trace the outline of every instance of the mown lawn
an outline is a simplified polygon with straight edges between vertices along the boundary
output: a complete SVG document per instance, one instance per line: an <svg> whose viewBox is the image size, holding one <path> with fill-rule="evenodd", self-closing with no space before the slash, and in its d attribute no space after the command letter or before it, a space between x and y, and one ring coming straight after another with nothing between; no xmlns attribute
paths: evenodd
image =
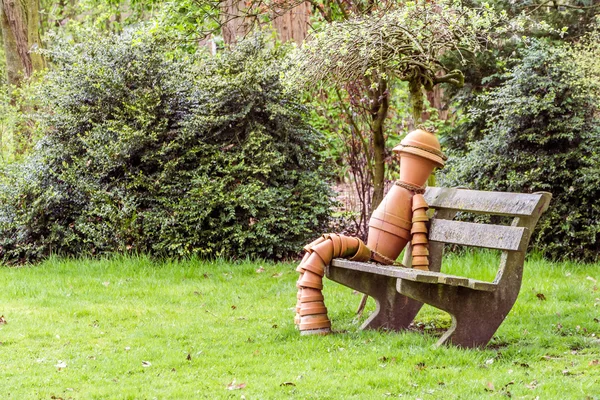
<svg viewBox="0 0 600 400"><path fill-rule="evenodd" d="M358 331L358 327L373 308L372 301L361 319L354 314L361 296L333 282L325 281L326 302L337 334L317 337L301 337L293 325L297 275L293 264L206 262L195 260L183 262L158 262L142 257L117 257L101 261L52 259L35 267L17 268L0 267L0 313L6 322L0 325L0 397L4 399L177 399L218 398L272 399L291 398L314 399L374 399L392 397L431 399L470 399L506 397L534 399L600 399L600 266L569 263L550 263L535 257L528 261L521 295L512 311L487 349L475 350L433 346L442 327L449 325L450 317L429 307L421 310L415 330L401 333ZM493 253L450 256L445 264L451 273L468 273L491 279L494 270L478 270L477 265L497 262Z"/></svg>

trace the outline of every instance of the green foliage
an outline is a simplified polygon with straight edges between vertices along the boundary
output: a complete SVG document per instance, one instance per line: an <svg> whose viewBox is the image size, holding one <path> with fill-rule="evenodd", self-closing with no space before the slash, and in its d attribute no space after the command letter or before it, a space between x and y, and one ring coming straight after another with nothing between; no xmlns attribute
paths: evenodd
<svg viewBox="0 0 600 400"><path fill-rule="evenodd" d="M573 54L564 47L554 47L534 42L525 54L520 65L515 68L501 87L480 98L479 104L470 111L471 120L462 125L463 129L483 127L477 134L484 137L470 145L470 152L463 157L458 153L449 164L441 181L446 185L467 185L475 189L523 192L547 191L553 194L551 206L540 222L531 242L545 250L548 255L557 258L597 259L600 251L600 146L600 123L597 118L597 99L583 72L573 61Z"/></svg>
<svg viewBox="0 0 600 400"><path fill-rule="evenodd" d="M323 160L319 155L320 137L304 120L305 110L281 87L279 64L285 48L268 48L261 37L255 37L239 45L233 52L198 63L189 56L178 54L157 36L126 33L77 45L62 44L50 53L55 68L47 75L44 89L47 135L38 145L36 152L24 163L9 168L0 191L0 215L1 255L5 262L37 260L53 252L62 254L101 253L130 250L168 256L283 257L295 253L309 237L324 229L333 202L320 167Z"/></svg>

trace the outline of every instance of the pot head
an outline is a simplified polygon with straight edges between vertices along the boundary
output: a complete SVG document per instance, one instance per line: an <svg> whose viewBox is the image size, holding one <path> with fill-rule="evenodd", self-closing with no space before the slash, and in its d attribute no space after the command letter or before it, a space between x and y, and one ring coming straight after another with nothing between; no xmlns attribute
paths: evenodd
<svg viewBox="0 0 600 400"><path fill-rule="evenodd" d="M441 151L441 147L439 142L435 135L421 129L417 129L406 136L399 145L392 149L393 151L401 155L405 153L420 157L430 161L436 166L434 167L442 168L445 164L445 156Z"/></svg>

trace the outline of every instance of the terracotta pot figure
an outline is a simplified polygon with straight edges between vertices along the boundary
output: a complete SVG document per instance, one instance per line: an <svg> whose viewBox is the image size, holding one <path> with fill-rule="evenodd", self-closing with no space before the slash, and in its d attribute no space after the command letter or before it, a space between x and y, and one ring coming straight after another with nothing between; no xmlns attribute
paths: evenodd
<svg viewBox="0 0 600 400"><path fill-rule="evenodd" d="M359 239L337 234L326 234L305 247L306 253L297 269L300 275L297 285L298 289L295 322L302 334L326 334L330 332L331 323L328 317L322 293L322 280L327 266L333 258L343 257L355 261L372 261L392 265L410 240L415 248L413 262L416 268L427 269L428 265L427 217L425 213L428 206L422 195L428 178L434 168L445 166L445 156L441 153L439 140L431 133L418 129L407 135L393 151L400 155L400 178L387 194L379 206L373 213L369 222L368 240L366 245Z"/></svg>

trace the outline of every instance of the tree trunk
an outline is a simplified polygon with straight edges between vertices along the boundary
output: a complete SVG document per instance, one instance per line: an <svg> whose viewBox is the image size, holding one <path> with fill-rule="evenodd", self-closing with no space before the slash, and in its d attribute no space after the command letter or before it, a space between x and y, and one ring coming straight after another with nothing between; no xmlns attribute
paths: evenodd
<svg viewBox="0 0 600 400"><path fill-rule="evenodd" d="M41 47L41 41L39 33L39 9L37 0L0 0L1 24L6 60L7 79L9 84L19 85L23 77L29 78L35 71L42 70L45 66L45 61L41 54L34 51Z"/></svg>
<svg viewBox="0 0 600 400"><path fill-rule="evenodd" d="M377 89L371 89L370 94L371 100L372 132L374 156L373 187L374 189L371 206L371 213L380 203L383 199L384 195L385 177L385 147L384 124L389 108L389 94L387 88L387 83L384 79L380 79Z"/></svg>
<svg viewBox="0 0 600 400"><path fill-rule="evenodd" d="M229 45L234 45L240 37L244 37L249 31L250 27L243 9L245 2L238 0L226 0L221 3L221 26L224 42Z"/></svg>
<svg viewBox="0 0 600 400"><path fill-rule="evenodd" d="M310 3L304 2L297 6L280 14L274 18L272 22L274 27L278 34L279 39L284 42L292 40L300 45L307 36L309 27L309 19L311 12ZM275 10L276 14L279 10Z"/></svg>

